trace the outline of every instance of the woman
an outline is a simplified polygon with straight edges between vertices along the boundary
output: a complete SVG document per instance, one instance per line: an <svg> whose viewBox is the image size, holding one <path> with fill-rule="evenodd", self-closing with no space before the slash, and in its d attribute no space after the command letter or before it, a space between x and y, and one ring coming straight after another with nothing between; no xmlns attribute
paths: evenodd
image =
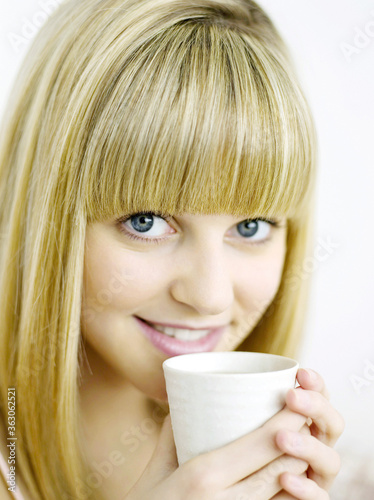
<svg viewBox="0 0 374 500"><path fill-rule="evenodd" d="M0 178L1 283L1 388L2 454L6 454L8 387L16 389L17 481L25 498L46 499L245 499L324 499L339 468L339 457L332 447L343 430L343 419L331 405L321 376L302 370L298 372L299 389L288 392L287 406L260 429L219 450L199 456L178 468L168 412L162 363L168 356L207 350L251 350L294 356L302 331L309 283L296 272L311 248L315 175L315 140L311 117L280 37L264 12L250 0L80 0L65 1L39 32L20 72L3 132Z"/></svg>

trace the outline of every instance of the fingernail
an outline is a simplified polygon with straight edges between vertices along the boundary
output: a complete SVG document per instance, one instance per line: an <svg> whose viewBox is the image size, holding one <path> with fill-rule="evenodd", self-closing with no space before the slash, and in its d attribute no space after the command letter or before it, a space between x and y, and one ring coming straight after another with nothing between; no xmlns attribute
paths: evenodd
<svg viewBox="0 0 374 500"><path fill-rule="evenodd" d="M288 445L292 448L295 449L300 449L302 445L302 440L301 436L297 433L292 432L288 431L286 440Z"/></svg>
<svg viewBox="0 0 374 500"><path fill-rule="evenodd" d="M304 369L308 374L310 378L311 381L313 382L317 381L318 377L317 373L311 369Z"/></svg>
<svg viewBox="0 0 374 500"><path fill-rule="evenodd" d="M302 478L299 477L294 475L288 475L287 481L292 488L298 489L302 489L303 487L303 482Z"/></svg>

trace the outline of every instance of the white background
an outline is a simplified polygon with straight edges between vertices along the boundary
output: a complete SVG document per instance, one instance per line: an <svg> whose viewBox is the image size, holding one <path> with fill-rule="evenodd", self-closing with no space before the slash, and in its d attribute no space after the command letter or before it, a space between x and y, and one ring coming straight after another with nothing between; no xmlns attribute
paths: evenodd
<svg viewBox="0 0 374 500"><path fill-rule="evenodd" d="M331 240L336 247L327 260L315 262L312 308L308 319L308 334L301 359L304 365L314 368L324 376L331 394L331 400L346 419L346 430L340 440L340 445L374 457L374 276L374 172L373 151L374 129L374 2L366 0L303 0L261 0L260 3L271 16L291 48L306 93L315 117L319 138L319 163L317 240ZM365 375L366 359L371 363L372 369ZM371 36L357 36L361 31L365 34L366 29Z"/></svg>
<svg viewBox="0 0 374 500"><path fill-rule="evenodd" d="M330 391L333 404L343 415L346 421L346 430L336 446L343 453L353 453L367 464L369 457L374 464L374 434L373 430L374 394L374 175L373 152L374 130L374 0L258 0L270 15L291 49L304 88L315 116L319 138L318 212L314 262L305 263L304 273L313 272L313 295L308 321L307 335L300 358L302 365L312 367L323 375ZM1 67L0 90L0 113L3 108L12 82L33 33L46 17L45 13L62 0L15 0L6 3L2 0L0 11L0 55ZM332 246L331 253L322 252L321 241ZM372 369L365 371L370 362Z"/></svg>

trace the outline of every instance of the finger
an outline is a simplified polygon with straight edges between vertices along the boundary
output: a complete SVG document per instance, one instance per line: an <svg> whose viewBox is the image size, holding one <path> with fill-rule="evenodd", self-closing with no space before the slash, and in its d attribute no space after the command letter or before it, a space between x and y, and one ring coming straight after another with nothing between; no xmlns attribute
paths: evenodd
<svg viewBox="0 0 374 500"><path fill-rule="evenodd" d="M297 500L297 498L292 495L291 495L283 490L278 493L278 494L271 498L271 500Z"/></svg>
<svg viewBox="0 0 374 500"><path fill-rule="evenodd" d="M311 432L313 435L329 446L333 446L343 432L345 424L343 419L339 412L333 407L327 399L318 392L298 388L296 389L290 389L286 395L286 405L292 410L312 419Z"/></svg>
<svg viewBox="0 0 374 500"><path fill-rule="evenodd" d="M282 490L279 480L279 476L285 472L290 471L295 474L304 474L308 467L308 463L304 461L291 456L283 455L260 470L226 490L222 495L218 497L218 500L236 500L239 498L247 498L259 500L267 500L275 495Z"/></svg>
<svg viewBox="0 0 374 500"><path fill-rule="evenodd" d="M279 481L284 490L288 492L299 500L329 500L329 496L327 492L319 486L312 480L308 478L296 475L286 472L280 476Z"/></svg>
<svg viewBox="0 0 374 500"><path fill-rule="evenodd" d="M330 396L323 379L321 375L311 369L305 369L303 368L298 370L296 378L299 383L303 389L313 390L322 394L325 398L329 400Z"/></svg>
<svg viewBox="0 0 374 500"><path fill-rule="evenodd" d="M218 490L227 488L260 469L279 457L282 453L275 442L275 436L278 431L283 428L297 432L307 422L304 416L289 410L287 407L279 412L262 426L254 431L220 448L198 456L186 462L182 467L189 468L191 473L195 470L203 471L205 477L211 477ZM217 478L216 470L220 471L219 477Z"/></svg>
<svg viewBox="0 0 374 500"><path fill-rule="evenodd" d="M308 471L308 477L313 480L321 487L326 489L330 487L340 469L341 463L340 456L334 449L327 446L313 436L304 434L281 430L276 434L276 442L281 450L290 455L301 459L310 464L311 470Z"/></svg>
<svg viewBox="0 0 374 500"><path fill-rule="evenodd" d="M296 500L298 499L286 491L282 489L278 494L271 498L271 500ZM304 472L304 473L300 475L303 477L307 477L306 473Z"/></svg>

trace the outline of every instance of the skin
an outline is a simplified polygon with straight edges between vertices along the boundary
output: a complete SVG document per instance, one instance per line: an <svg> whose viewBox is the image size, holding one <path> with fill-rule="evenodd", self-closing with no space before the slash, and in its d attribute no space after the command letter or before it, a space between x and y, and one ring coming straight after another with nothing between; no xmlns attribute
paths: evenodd
<svg viewBox="0 0 374 500"><path fill-rule="evenodd" d="M254 326L273 299L280 283L286 249L286 227L275 229L266 221L259 224L258 234L246 239L237 232L236 225L246 218L229 216L184 215L167 222L158 217L157 224L153 232L164 239L161 243L135 241L119 230L124 227L133 234L140 235L129 223L119 225L114 221L94 223L88 226L86 244L82 332L88 343L114 368L130 383L149 397L166 401L164 379L161 364L168 356L155 348L141 333L133 315L155 322L198 325L227 325L227 332L214 350L234 350L248 334L247 318L250 317ZM265 245L255 243L268 237L272 237ZM143 233L142 237L157 238Z"/></svg>
<svg viewBox="0 0 374 500"><path fill-rule="evenodd" d="M156 216L151 232L141 233L134 228L130 219L126 222L110 221L92 223L87 228L82 311L82 334L87 355L82 367L81 406L84 432L82 437L89 462L102 463L122 443L121 453L126 459L122 465L116 465L108 478L103 478L100 488L107 498L137 500L166 498L200 500L207 497L219 500L239 500L241 494L247 495L240 500L277 498L328 499L327 490L339 469L339 457L332 447L344 428L343 419L329 403L322 378L318 374L313 381L305 370L299 370L298 379L301 387L288 393L285 408L258 430L221 449L198 457L178 468L169 417L164 418L167 407L162 363L168 356L156 349L140 331L133 315L157 322L199 325L229 325L214 351L233 351L248 334L248 317L253 328L275 296L279 286L286 253L286 219L279 219L281 227L275 228L266 222L259 222L258 231L249 238L240 234L237 227L247 216L185 214L165 220ZM138 426L151 418L154 423L152 432L146 432ZM130 239L127 233L150 238L151 242ZM291 481L296 478L303 482L297 493ZM289 439L300 437L301 443L290 448ZM265 485L260 497L255 491L260 480ZM297 399L295 395L309 396L309 404ZM134 438L131 451L123 436ZM258 471L262 468L262 474L269 472L265 479ZM312 421L310 428L306 423L308 417ZM162 239L157 245L154 241L155 237ZM274 465L279 466L275 475Z"/></svg>

